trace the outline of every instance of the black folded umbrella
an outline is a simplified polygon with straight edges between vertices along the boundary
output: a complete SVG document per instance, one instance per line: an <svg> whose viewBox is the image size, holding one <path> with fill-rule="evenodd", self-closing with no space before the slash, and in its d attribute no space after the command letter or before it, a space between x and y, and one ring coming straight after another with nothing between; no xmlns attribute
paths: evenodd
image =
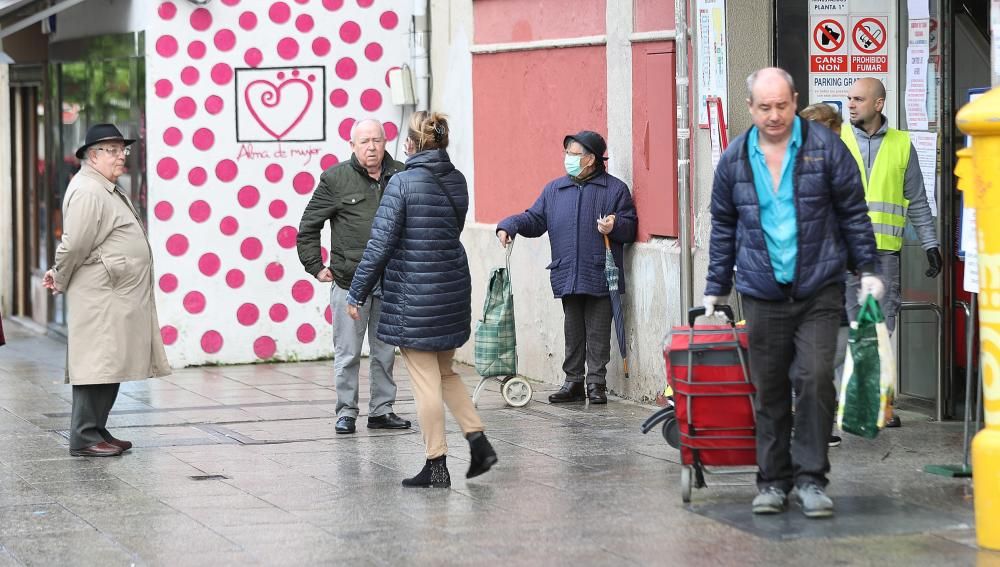
<svg viewBox="0 0 1000 567"><path fill-rule="evenodd" d="M614 260L610 247L610 243L607 235L603 235L606 248L605 268L604 270L608 286L614 324L620 353L623 359L625 377L628 378L627 349L625 331L624 311L622 306L621 293L619 289L619 270Z"/></svg>

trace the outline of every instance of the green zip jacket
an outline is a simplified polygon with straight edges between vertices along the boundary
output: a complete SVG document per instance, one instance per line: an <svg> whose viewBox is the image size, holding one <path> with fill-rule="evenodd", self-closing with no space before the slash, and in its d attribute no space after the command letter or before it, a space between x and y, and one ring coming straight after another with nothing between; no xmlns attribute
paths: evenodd
<svg viewBox="0 0 1000 567"><path fill-rule="evenodd" d="M352 153L350 161L341 163L325 170L302 216L297 237L297 250L300 261L307 272L315 277L324 267L321 254L321 244L320 231L329 219L331 228L330 267L336 284L343 289L349 289L356 269L370 236L372 224L384 190L391 176L404 169L403 164L394 160L387 154L383 157L381 178L377 181L370 177Z"/></svg>

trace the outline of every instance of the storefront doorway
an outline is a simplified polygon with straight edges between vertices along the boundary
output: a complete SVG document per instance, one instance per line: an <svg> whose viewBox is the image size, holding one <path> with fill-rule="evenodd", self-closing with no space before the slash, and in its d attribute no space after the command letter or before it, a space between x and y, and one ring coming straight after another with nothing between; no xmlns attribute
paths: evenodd
<svg viewBox="0 0 1000 567"><path fill-rule="evenodd" d="M962 205L952 174L955 151L966 144L954 126L954 114L968 99L970 89L990 86L988 0L930 0L926 12L908 13L909 5L919 9L919 4L893 0L775 0L775 63L792 74L800 92L800 107L821 101L843 109L846 91L857 77L874 76L882 80L888 90L885 114L891 126L909 131L921 157L921 165L931 204L946 265L942 274L935 279L926 278L927 257L912 227L908 227L901 257L901 282L904 305L898 323L899 388L902 407L920 410L937 420L961 417L964 396L966 340L977 340L966 336L966 307L971 299L962 286L963 264L957 247Z"/></svg>

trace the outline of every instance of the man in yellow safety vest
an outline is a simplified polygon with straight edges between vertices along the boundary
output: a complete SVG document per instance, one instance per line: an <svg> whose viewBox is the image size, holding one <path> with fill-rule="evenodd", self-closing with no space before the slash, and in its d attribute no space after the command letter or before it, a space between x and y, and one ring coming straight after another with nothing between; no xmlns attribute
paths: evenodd
<svg viewBox="0 0 1000 567"><path fill-rule="evenodd" d="M900 251L903 245L904 228L908 217L915 229L928 258L929 268L924 274L932 279L940 273L943 263L932 212L929 207L919 163L908 133L888 127L887 119L882 113L886 95L885 87L880 80L871 77L858 80L849 90L848 99L851 128L842 128L841 137L858 163L875 235L879 263L878 270L886 286L885 296L881 303L889 331L893 332L900 303ZM848 276L846 302L848 314L853 321L859 311L858 298L859 277ZM887 427L898 427L900 423L897 415L887 421Z"/></svg>

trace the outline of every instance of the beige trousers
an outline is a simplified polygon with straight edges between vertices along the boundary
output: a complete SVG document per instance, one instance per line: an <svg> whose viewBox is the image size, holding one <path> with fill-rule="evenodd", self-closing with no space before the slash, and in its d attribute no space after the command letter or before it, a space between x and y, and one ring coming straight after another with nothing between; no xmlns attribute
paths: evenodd
<svg viewBox="0 0 1000 567"><path fill-rule="evenodd" d="M465 435L484 430L483 424L459 375L453 371L452 365L455 350L432 352L400 348L402 355L411 379L413 392L417 408L417 414L425 445L427 459L434 459L447 453L447 444L445 434L444 406L446 404Z"/></svg>

